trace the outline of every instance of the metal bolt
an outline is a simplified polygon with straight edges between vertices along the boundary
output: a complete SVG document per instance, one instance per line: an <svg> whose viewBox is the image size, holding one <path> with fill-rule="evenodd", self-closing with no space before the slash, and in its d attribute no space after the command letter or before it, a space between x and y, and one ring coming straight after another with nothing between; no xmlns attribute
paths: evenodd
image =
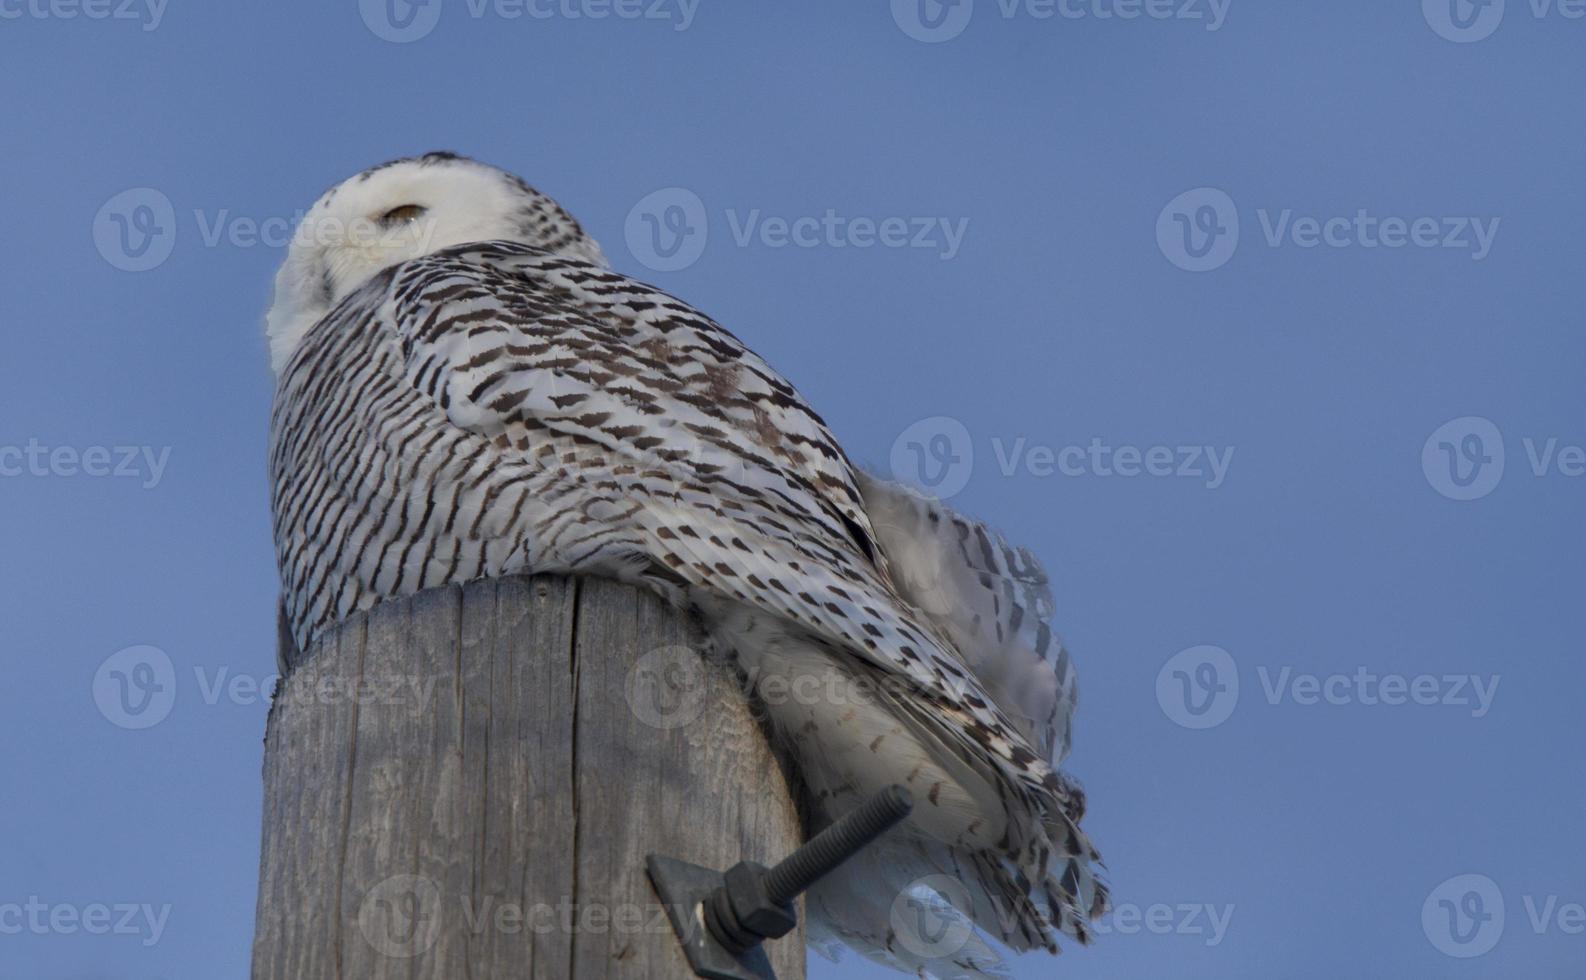
<svg viewBox="0 0 1586 980"><path fill-rule="evenodd" d="M779 904L791 901L824 876L851 858L872 841L908 816L913 807L912 796L905 787L895 784L884 789L871 799L821 832L767 872L765 879L765 889L771 901Z"/></svg>
<svg viewBox="0 0 1586 980"><path fill-rule="evenodd" d="M774 980L761 941L784 936L797 927L793 899L909 815L914 804L910 792L898 784L887 788L804 844L772 869L745 860L722 874L657 855L647 857L648 869L690 963L697 976L741 980ZM694 909L702 915L706 929L702 931L693 928Z"/></svg>

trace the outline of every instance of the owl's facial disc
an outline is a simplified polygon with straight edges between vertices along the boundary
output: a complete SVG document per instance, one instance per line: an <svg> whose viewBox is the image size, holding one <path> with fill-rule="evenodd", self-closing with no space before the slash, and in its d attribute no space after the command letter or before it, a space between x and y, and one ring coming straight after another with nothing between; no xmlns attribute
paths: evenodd
<svg viewBox="0 0 1586 980"><path fill-rule="evenodd" d="M323 195L300 222L287 257L277 276L275 298L266 319L273 366L278 373L307 331L337 303L385 268L454 246L493 240L513 241L605 265L599 247L583 233L577 222L553 201L506 171L448 153L434 153L381 165L354 176Z"/></svg>

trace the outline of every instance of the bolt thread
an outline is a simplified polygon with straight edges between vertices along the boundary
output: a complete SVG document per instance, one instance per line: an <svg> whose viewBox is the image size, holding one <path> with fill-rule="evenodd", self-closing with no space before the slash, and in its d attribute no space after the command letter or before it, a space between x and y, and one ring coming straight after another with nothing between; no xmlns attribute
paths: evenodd
<svg viewBox="0 0 1586 980"><path fill-rule="evenodd" d="M892 785L881 791L868 801L821 832L767 872L764 881L767 894L773 903L783 904L790 902L824 876L835 869L876 838L908 816L913 806L912 795L902 785Z"/></svg>

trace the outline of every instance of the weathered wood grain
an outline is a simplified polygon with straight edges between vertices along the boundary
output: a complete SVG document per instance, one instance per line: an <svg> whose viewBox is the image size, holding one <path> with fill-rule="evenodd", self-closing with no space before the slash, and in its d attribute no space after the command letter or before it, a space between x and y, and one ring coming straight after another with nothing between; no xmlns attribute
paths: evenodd
<svg viewBox="0 0 1586 980"><path fill-rule="evenodd" d="M656 852L720 869L745 858L770 863L798 845L801 834L787 786L729 669L702 657L688 621L650 595L616 583L537 577L434 590L350 620L301 657L278 693L266 739L264 825L253 973L256 980L543 978L550 980L691 976L644 870L644 855ZM803 932L767 946L780 978L804 977Z"/></svg>

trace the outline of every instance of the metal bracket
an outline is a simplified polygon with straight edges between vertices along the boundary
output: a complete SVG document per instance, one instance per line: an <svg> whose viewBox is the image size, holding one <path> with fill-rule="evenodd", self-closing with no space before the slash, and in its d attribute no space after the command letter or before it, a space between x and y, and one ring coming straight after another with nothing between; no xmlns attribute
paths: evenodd
<svg viewBox="0 0 1586 980"><path fill-rule="evenodd" d="M713 939L704 920L704 904L716 890L724 886L725 876L717 871L654 854L647 857L648 873L663 904L695 975L714 980L775 980L775 975L764 949L757 945L740 954L734 954Z"/></svg>
<svg viewBox="0 0 1586 980"><path fill-rule="evenodd" d="M890 828L905 819L913 808L912 797L905 788L894 784L831 825L771 869L746 861L723 873L656 854L647 856L647 870L695 975L710 980L777 980L761 943L763 939L783 937L797 925L792 902L818 880L841 865Z"/></svg>

